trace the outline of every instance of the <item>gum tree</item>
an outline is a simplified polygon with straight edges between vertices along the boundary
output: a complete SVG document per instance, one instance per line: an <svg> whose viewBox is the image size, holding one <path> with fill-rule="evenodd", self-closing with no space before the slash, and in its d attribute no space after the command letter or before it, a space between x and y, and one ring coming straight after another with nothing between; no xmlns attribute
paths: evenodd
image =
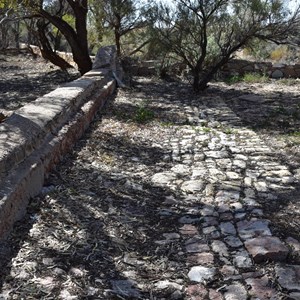
<svg viewBox="0 0 300 300"><path fill-rule="evenodd" d="M142 1L128 0L113 0L109 1L105 0L99 0L102 4L104 15L103 24L109 28L114 31L114 38L117 49L118 56L121 56L121 38L134 30L136 30L145 27L148 23L147 19L144 16L148 7L148 5ZM144 41L142 45L144 47Z"/></svg>
<svg viewBox="0 0 300 300"><path fill-rule="evenodd" d="M49 58L54 58L53 63L57 63L55 60L55 51L51 50L50 43L46 40L47 36L46 28L48 24L50 24L59 30L70 46L74 61L75 61L81 74L84 74L92 68L92 64L88 49L87 21L88 7L88 0L54 0L50 1L46 0L23 0L23 7L26 13L22 12L22 13L25 18L32 18L39 19L38 25L38 34L45 47L45 49ZM67 14L71 16L74 21L74 25L69 22L64 16Z"/></svg>
<svg viewBox="0 0 300 300"><path fill-rule="evenodd" d="M299 33L299 17L300 11L299 7L295 9L293 13L289 11L284 1L276 0L245 0L241 1L233 0L176 0L176 7L168 7L164 5L158 6L156 11L155 18L157 20L155 28L156 36L168 51L174 54L188 65L193 75L193 89L196 91L202 91L206 89L209 83L220 68L226 64L233 56L236 51L248 45L253 39L266 40L281 44L291 42L291 38Z"/></svg>

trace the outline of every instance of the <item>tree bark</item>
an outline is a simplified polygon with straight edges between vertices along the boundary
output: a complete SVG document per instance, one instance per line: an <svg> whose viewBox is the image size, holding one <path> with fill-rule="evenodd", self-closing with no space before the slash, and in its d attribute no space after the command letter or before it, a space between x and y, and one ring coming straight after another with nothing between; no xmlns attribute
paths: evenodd
<svg viewBox="0 0 300 300"><path fill-rule="evenodd" d="M78 1L68 0L69 5L71 6L74 12L75 18L75 25L76 31L66 22L62 19L56 15L52 15L46 11L41 8L40 13L41 17L45 18L61 31L70 45L73 56L74 62L78 65L78 69L81 74L82 75L92 69L92 62L88 51L87 30L86 25L87 11L88 13L87 4L87 0Z"/></svg>
<svg viewBox="0 0 300 300"><path fill-rule="evenodd" d="M70 64L61 57L54 51L53 50L47 37L45 31L47 25L46 24L42 24L38 22L37 27L38 25L38 33L40 45L41 53L43 57L44 58L48 60L54 64L58 66L63 70L65 70L72 67Z"/></svg>

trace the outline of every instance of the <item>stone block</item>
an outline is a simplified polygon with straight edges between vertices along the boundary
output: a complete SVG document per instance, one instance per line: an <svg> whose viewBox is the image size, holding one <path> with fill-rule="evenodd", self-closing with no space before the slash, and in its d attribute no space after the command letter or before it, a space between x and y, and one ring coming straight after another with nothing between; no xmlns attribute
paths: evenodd
<svg viewBox="0 0 300 300"><path fill-rule="evenodd" d="M281 286L282 288L286 289L291 292L295 292L300 293L300 265L277 265L275 269L276 274L278 282Z"/></svg>
<svg viewBox="0 0 300 300"><path fill-rule="evenodd" d="M288 248L281 242L279 238L271 236L266 236L262 237L259 237L248 240L245 242L245 246L247 250L250 254L255 262L258 263L269 260L277 261L281 261L285 260L289 252Z"/></svg>

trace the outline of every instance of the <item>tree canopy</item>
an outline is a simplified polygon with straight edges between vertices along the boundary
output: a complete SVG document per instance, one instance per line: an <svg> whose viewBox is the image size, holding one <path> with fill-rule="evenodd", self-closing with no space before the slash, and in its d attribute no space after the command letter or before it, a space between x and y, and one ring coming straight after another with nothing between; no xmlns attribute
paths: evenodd
<svg viewBox="0 0 300 300"><path fill-rule="evenodd" d="M156 34L166 50L175 54L185 62L191 70L194 78L193 85L195 91L204 90L209 82L220 68L230 60L235 52L247 45L255 38L261 40L266 40L278 43L292 43L299 34L299 7L292 13L290 13L284 2L277 0L246 0L242 1L232 0L212 0L208 1L196 0L176 0L177 6L172 8L165 5L159 6L154 17L157 21L155 30Z"/></svg>

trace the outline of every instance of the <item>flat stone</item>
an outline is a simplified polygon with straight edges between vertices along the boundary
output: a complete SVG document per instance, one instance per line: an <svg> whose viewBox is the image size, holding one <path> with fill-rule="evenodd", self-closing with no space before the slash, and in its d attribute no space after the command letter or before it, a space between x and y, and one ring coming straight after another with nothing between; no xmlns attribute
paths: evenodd
<svg viewBox="0 0 300 300"><path fill-rule="evenodd" d="M265 101L265 99L261 96L259 96L254 94L251 94L247 95L243 95L238 98L241 100L257 103L264 103Z"/></svg>
<svg viewBox="0 0 300 300"><path fill-rule="evenodd" d="M200 242L196 242L192 243L186 243L186 249L187 253L197 253L202 252L209 251L209 249L208 245Z"/></svg>
<svg viewBox="0 0 300 300"><path fill-rule="evenodd" d="M159 282L155 283L155 287L159 290L170 289L180 290L180 292L183 288L183 286L177 283L166 280L162 280L164 281L157 281Z"/></svg>
<svg viewBox="0 0 300 300"><path fill-rule="evenodd" d="M292 292L295 292L300 293L300 265L281 265L275 267L275 270L279 284L284 288Z"/></svg>
<svg viewBox="0 0 300 300"><path fill-rule="evenodd" d="M164 233L163 235L166 240L176 240L180 238L180 235L177 233Z"/></svg>
<svg viewBox="0 0 300 300"><path fill-rule="evenodd" d="M175 166L171 168L171 171L177 174L181 175L185 175L189 174L190 170L191 169L187 166L182 164L179 164L175 165Z"/></svg>
<svg viewBox="0 0 300 300"><path fill-rule="evenodd" d="M201 180L189 180L191 181L187 181L182 184L181 189L182 190L185 192L190 193L194 193L198 192L202 190L204 186L204 182Z"/></svg>
<svg viewBox="0 0 300 300"><path fill-rule="evenodd" d="M214 261L214 256L212 253L204 252L202 253L198 253L191 255L187 256L187 263L191 265L200 265L198 264L205 265L213 265Z"/></svg>
<svg viewBox="0 0 300 300"><path fill-rule="evenodd" d="M119 295L131 298L140 298L141 296L141 295L138 289L136 288L137 284L135 281L128 279L126 280L111 280L112 288L115 293Z"/></svg>
<svg viewBox="0 0 300 300"><path fill-rule="evenodd" d="M300 254L300 242L297 240L291 237L288 237L286 240L286 241L290 247L292 247L295 252L299 252Z"/></svg>
<svg viewBox="0 0 300 300"><path fill-rule="evenodd" d="M224 296L225 300L247 300L247 292L244 286L239 283L235 283L227 287L227 291L224 294Z"/></svg>
<svg viewBox="0 0 300 300"><path fill-rule="evenodd" d="M251 288L247 292L252 296L261 299L276 299L277 291L270 287L270 283L268 277L264 276L260 278L250 278L246 279L246 281L247 285Z"/></svg>
<svg viewBox="0 0 300 300"><path fill-rule="evenodd" d="M256 237L261 236L271 236L271 232L268 226L270 221L266 220L253 220L249 221L245 220L237 223L237 225L238 233L243 240L245 240Z"/></svg>
<svg viewBox="0 0 300 300"><path fill-rule="evenodd" d="M198 179L199 178L204 178L205 174L206 176L207 170L208 169L202 168L195 168L194 170L193 168L192 174L192 178Z"/></svg>
<svg viewBox="0 0 300 300"><path fill-rule="evenodd" d="M201 221L201 217L193 216L183 216L179 219L179 223L184 224L195 224L200 222Z"/></svg>
<svg viewBox="0 0 300 300"><path fill-rule="evenodd" d="M196 266L192 267L188 274L189 279L192 281L201 283L205 283L209 282L213 280L215 275L216 275L216 268L211 268L200 266Z"/></svg>
<svg viewBox="0 0 300 300"><path fill-rule="evenodd" d="M161 172L163 173L158 173L154 175L153 175L151 179L154 184L161 185L167 185L171 183L172 181L176 179L175 174L171 172Z"/></svg>
<svg viewBox="0 0 300 300"><path fill-rule="evenodd" d="M235 180L240 178L240 175L238 173L234 172L227 172L226 174L229 180Z"/></svg>
<svg viewBox="0 0 300 300"><path fill-rule="evenodd" d="M278 70L275 70L273 73L272 71L271 78L275 79L279 79L284 77L284 73L280 70L276 69Z"/></svg>
<svg viewBox="0 0 300 300"><path fill-rule="evenodd" d="M196 226L189 224L184 224L179 230L180 234L190 236L194 235L199 234L199 232Z"/></svg>
<svg viewBox="0 0 300 300"><path fill-rule="evenodd" d="M196 284L198 285L192 285L188 286L186 290L186 294L191 298L189 299L196 300L200 300L205 299L206 296L207 298L208 292L204 286L200 284Z"/></svg>
<svg viewBox="0 0 300 300"><path fill-rule="evenodd" d="M211 289L209 289L209 292L208 299L219 300L223 300L223 297L221 293L215 290Z"/></svg>
<svg viewBox="0 0 300 300"><path fill-rule="evenodd" d="M220 225L221 233L224 235L236 235L236 230L234 226L231 222L222 222Z"/></svg>
<svg viewBox="0 0 300 300"><path fill-rule="evenodd" d="M239 268L249 268L253 265L251 260L247 252L248 251L242 250L233 255L233 261L234 265L238 267Z"/></svg>
<svg viewBox="0 0 300 300"><path fill-rule="evenodd" d="M212 247L213 251L221 256L225 256L225 257L229 256L228 249L225 243L219 240L216 240L212 242Z"/></svg>
<svg viewBox="0 0 300 300"><path fill-rule="evenodd" d="M243 243L242 242L238 237L234 236L226 236L224 240L228 246L229 245L230 247L237 248L243 246Z"/></svg>
<svg viewBox="0 0 300 300"><path fill-rule="evenodd" d="M267 236L263 236L265 237L259 237L248 240L245 242L245 246L248 251L253 258L253 260L257 263L268 260L278 261L282 261L285 260L289 252L288 248L281 242L279 238L275 237Z"/></svg>

